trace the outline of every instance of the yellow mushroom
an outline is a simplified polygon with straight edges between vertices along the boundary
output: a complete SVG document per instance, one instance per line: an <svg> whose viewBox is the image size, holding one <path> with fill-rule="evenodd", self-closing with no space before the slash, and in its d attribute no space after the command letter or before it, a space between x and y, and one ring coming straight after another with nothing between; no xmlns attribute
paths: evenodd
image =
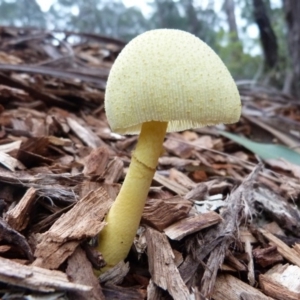
<svg viewBox="0 0 300 300"><path fill-rule="evenodd" d="M110 72L107 84L105 99L105 107L108 120L112 131L122 134L140 134L136 148L132 155L132 160L127 174L120 191L106 218L107 224L99 235L99 244L98 248L107 263L106 269L115 265L127 256L138 228L146 199L162 149L162 145L166 132L181 131L186 129L222 123L233 123L238 121L241 113L241 103L237 88L228 70L216 53L206 44L198 38L191 34L183 31L170 29L159 29L146 32L140 35L127 44L116 60Z"/></svg>

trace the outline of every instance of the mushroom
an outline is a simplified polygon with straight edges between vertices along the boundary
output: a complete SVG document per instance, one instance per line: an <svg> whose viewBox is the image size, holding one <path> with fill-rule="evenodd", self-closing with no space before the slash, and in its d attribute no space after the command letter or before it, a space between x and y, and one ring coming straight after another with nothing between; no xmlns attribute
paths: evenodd
<svg viewBox="0 0 300 300"><path fill-rule="evenodd" d="M127 174L120 191L106 217L107 224L99 235L98 249L102 254L107 264L106 269L115 265L126 257L132 244L138 228L149 189L158 163L158 159L162 152L162 146L166 132L180 131L193 128L224 123L233 123L238 121L241 113L241 104L237 87L228 70L216 53L206 44L194 35L180 30L168 29L159 29L146 32L138 36L126 45L117 58L109 74L105 97L105 107L108 121L113 132L124 134L140 134Z"/></svg>

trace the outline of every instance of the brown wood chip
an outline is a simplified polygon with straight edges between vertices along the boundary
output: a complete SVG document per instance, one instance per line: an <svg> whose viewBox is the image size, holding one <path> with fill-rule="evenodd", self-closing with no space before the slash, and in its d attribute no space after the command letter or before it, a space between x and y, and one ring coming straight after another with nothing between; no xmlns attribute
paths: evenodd
<svg viewBox="0 0 300 300"><path fill-rule="evenodd" d="M201 214L187 218L183 218L185 219L179 221L164 229L164 231L169 238L175 240L180 240L184 237L192 233L199 231L203 229L219 223L222 219L219 214L216 213L212 211L207 213Z"/></svg>
<svg viewBox="0 0 300 300"><path fill-rule="evenodd" d="M149 269L153 282L161 288L168 291L171 296L175 299L186 300L190 299L189 293L188 289L184 283L174 262L174 255L172 251L171 247L165 234L157 231L147 226L146 231L147 247L147 251L149 263Z"/></svg>
<svg viewBox="0 0 300 300"><path fill-rule="evenodd" d="M33 204L36 199L36 190L33 188L29 188L25 194L15 207L7 212L5 219L9 225L13 228L18 231L21 231L26 228L27 225L29 221L29 216Z"/></svg>
<svg viewBox="0 0 300 300"><path fill-rule="evenodd" d="M53 269L57 268L66 258L72 254L79 243L87 237L92 237L99 233L106 223L102 221L112 203L112 202L107 193L103 188L100 188L95 191L92 191L86 196L76 203L74 207L56 221L49 230L41 235L34 256L37 258L33 265L45 267L46 268Z"/></svg>
<svg viewBox="0 0 300 300"><path fill-rule="evenodd" d="M87 258L85 253L79 246L77 248L68 260L68 265L66 270L66 274L67 274L71 282L84 285L88 285L92 287L91 291L87 292L77 291L73 291L69 293L70 299L77 300L85 299L94 300L103 300L105 299L99 282L94 274L93 269L91 264Z"/></svg>
<svg viewBox="0 0 300 300"><path fill-rule="evenodd" d="M284 265L278 264L264 274L259 275L259 282L261 286L264 293L276 299L281 300L296 300L300 299L300 287L299 283L300 275L300 269L298 266L286 264Z"/></svg>
<svg viewBox="0 0 300 300"><path fill-rule="evenodd" d="M88 285L84 285L70 282L67 277L67 275L59 271L53 271L33 266L27 266L14 262L11 260L0 257L0 281L12 285L22 287L33 290L38 291L44 292L63 291L78 291L85 292L89 291L93 288Z"/></svg>
<svg viewBox="0 0 300 300"><path fill-rule="evenodd" d="M212 296L214 300L240 300L244 299L259 300L271 300L273 299L265 295L257 289L252 287L240 280L232 276L227 274L228 275L221 275L217 277L214 289Z"/></svg>
<svg viewBox="0 0 300 300"><path fill-rule="evenodd" d="M171 224L178 221L183 218L187 217L192 205L190 201L185 200L179 196L176 196L171 198L165 199L148 199L144 208L142 219L145 223L161 231Z"/></svg>

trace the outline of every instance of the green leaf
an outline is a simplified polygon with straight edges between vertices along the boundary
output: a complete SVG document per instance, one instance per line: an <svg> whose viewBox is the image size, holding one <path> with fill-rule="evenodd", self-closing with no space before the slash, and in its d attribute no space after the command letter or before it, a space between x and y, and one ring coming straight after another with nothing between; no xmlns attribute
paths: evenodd
<svg viewBox="0 0 300 300"><path fill-rule="evenodd" d="M257 155L264 160L275 159L283 159L293 164L300 165L300 154L287 147L282 145L272 144L259 143L255 142L243 137L227 132L219 131L220 134L243 146Z"/></svg>

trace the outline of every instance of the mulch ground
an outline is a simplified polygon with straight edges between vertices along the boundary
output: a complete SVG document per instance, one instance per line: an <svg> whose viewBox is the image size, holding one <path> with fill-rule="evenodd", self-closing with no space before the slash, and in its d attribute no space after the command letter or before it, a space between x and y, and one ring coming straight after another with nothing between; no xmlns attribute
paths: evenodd
<svg viewBox="0 0 300 300"><path fill-rule="evenodd" d="M95 237L105 225L103 220L119 190L125 175L137 140L137 136L122 136L111 132L104 111L105 84L112 64L125 44L121 41L97 35L23 28L0 27L0 276L0 299L216 299L300 299L300 213L297 206L300 192L300 167L284 160L261 160L258 156L219 133L224 130L262 142L282 144L299 151L300 101L269 87L259 86L250 81L237 81L243 104L243 116L238 124L205 128L167 135L164 144L165 153L161 157L152 183L139 230L128 258L96 279L92 270L106 264L94 247Z"/></svg>

